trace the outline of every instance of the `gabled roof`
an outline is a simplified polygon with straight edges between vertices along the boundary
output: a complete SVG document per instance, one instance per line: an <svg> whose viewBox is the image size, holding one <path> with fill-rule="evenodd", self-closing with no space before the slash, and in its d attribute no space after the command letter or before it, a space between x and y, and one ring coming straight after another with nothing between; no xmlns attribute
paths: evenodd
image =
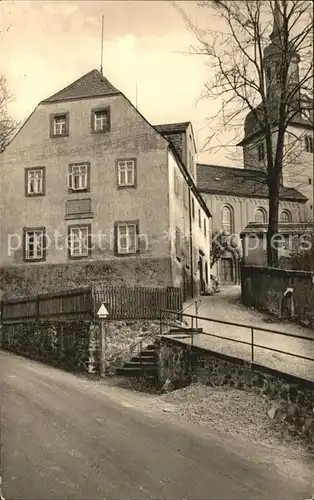
<svg viewBox="0 0 314 500"><path fill-rule="evenodd" d="M175 123L158 125L154 125L154 128L160 133L164 135L184 132L187 129L191 122L183 122L179 123Z"/></svg>
<svg viewBox="0 0 314 500"><path fill-rule="evenodd" d="M175 123L158 125L154 125L154 128L170 142L176 150L180 156L181 160L184 160L183 155L183 138L182 134L184 133L191 123L192 122L184 122L180 123Z"/></svg>
<svg viewBox="0 0 314 500"><path fill-rule="evenodd" d="M208 164L197 164L197 188L201 193L220 194L251 198L268 198L268 188L266 182L266 176L262 171L239 168L235 168L224 166L220 166ZM306 202L307 198L294 188L287 188L282 186L280 190L280 199L285 200L302 202Z"/></svg>
<svg viewBox="0 0 314 500"><path fill-rule="evenodd" d="M94 69L81 77L60 91L42 101L42 103L46 103L78 99L83 98L112 95L121 93L96 69Z"/></svg>

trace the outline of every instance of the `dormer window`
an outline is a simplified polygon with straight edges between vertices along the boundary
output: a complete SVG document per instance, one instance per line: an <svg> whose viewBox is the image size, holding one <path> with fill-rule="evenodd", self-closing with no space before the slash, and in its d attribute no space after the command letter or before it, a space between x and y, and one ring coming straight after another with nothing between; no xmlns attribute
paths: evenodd
<svg viewBox="0 0 314 500"><path fill-rule="evenodd" d="M50 130L50 136L53 137L64 137L69 135L69 115L68 113L65 113L61 114L55 114L51 115Z"/></svg>
<svg viewBox="0 0 314 500"><path fill-rule="evenodd" d="M98 133L110 131L110 108L106 108L102 109L92 110L92 116L91 118L92 132Z"/></svg>

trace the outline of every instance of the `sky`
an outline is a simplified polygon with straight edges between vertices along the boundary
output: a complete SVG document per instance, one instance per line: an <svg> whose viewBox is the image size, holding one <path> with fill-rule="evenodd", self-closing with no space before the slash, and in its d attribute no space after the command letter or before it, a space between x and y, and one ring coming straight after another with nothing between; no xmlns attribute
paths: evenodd
<svg viewBox="0 0 314 500"><path fill-rule="evenodd" d="M204 83L209 77L210 68L201 57L188 54L189 48L195 41L178 12L169 1L142 0L138 1L81 1L1 0L0 7L1 36L0 41L0 71L5 74L9 88L16 97L9 110L15 119L23 121L41 100L56 92L92 69L100 69L101 39L101 15L104 20L103 73L114 86L120 90L135 104L137 87L138 110L153 124L187 121L192 122L199 152L198 161L223 165L236 166L225 151L202 151L206 139L211 132L206 119L214 115L220 104L200 99ZM209 25L215 23L215 29L220 29L207 12L201 12L195 1L184 1L184 8L196 21L200 15Z"/></svg>

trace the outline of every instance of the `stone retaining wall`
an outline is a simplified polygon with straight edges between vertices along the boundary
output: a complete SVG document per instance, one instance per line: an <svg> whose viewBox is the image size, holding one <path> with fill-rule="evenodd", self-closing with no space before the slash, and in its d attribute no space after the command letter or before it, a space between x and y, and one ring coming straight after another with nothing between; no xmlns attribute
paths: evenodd
<svg viewBox="0 0 314 500"><path fill-rule="evenodd" d="M162 339L159 354L159 375L161 385L167 381L174 389L194 382L198 382L212 386L228 386L243 390L253 391L272 400L273 404L270 418L279 418L286 421L288 427L292 433L300 433L308 438L313 444L314 440L314 383L254 364L235 358L218 353L181 344L173 340Z"/></svg>
<svg viewBox="0 0 314 500"><path fill-rule="evenodd" d="M55 321L31 322L7 324L2 325L1 340L1 348L21 355L76 372L99 374L100 368L100 326L98 322L88 321ZM153 337L159 330L159 324L152 321L107 321L106 351L105 349L106 366L109 372L122 365L124 361L130 357L130 346L138 339L145 336L150 332ZM152 340L150 336L144 341L144 345Z"/></svg>
<svg viewBox="0 0 314 500"><path fill-rule="evenodd" d="M134 259L126 262L97 260L62 264L40 264L7 266L0 268L0 299L5 300L12 297L28 296L73 289L84 286L90 286L100 284L114 286L126 285L131 286L135 285L163 287L172 285L171 259L167 258L159 259L144 258L142 259Z"/></svg>

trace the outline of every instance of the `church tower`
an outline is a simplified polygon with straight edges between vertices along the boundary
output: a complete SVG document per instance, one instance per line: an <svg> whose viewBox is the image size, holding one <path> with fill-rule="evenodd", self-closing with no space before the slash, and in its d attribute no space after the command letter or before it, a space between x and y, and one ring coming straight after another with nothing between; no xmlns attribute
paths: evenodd
<svg viewBox="0 0 314 500"><path fill-rule="evenodd" d="M312 220L314 212L313 203L314 176L313 167L313 100L301 94L299 89L294 93L291 108L294 116L289 125L285 134L284 163L282 174L282 181L284 186L294 188L301 192L309 200L306 206L306 220ZM285 52L289 58L288 68L282 68L285 28L284 23L283 6L281 0L274 0L273 7L273 25L269 44L265 47L263 55L263 63L266 91L270 110L277 114L279 96L284 80L288 91L299 87L300 76L299 69L300 57L292 41L288 39L288 46ZM244 168L260 170L267 173L265 136L256 122L254 113L250 111L245 118L244 127L244 138L238 145L243 147L243 156ZM274 123L273 145L276 146L276 127ZM262 105L257 105L255 112L262 113Z"/></svg>

